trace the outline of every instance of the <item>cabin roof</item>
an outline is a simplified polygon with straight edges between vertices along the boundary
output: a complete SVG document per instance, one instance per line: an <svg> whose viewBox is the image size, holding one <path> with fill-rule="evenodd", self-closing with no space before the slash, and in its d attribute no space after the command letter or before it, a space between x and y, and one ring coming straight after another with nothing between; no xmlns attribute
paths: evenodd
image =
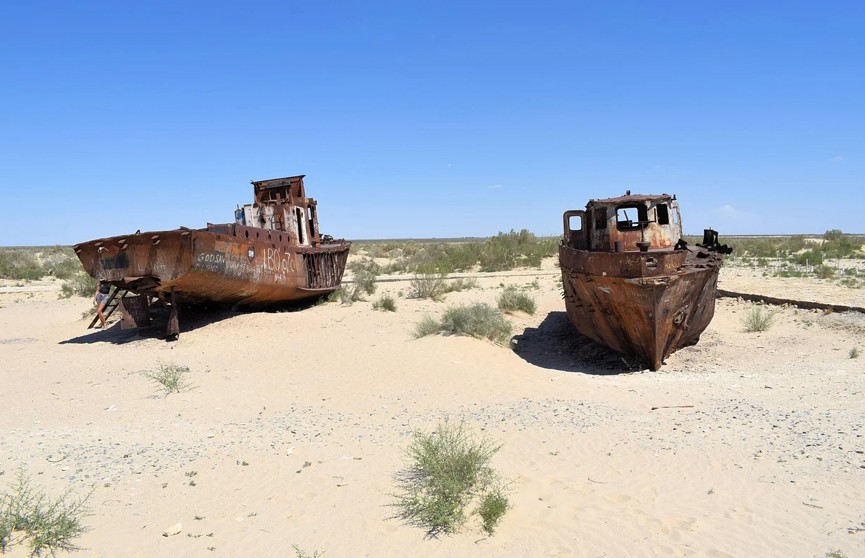
<svg viewBox="0 0 865 558"><path fill-rule="evenodd" d="M257 181L251 181L257 190L265 188L269 188L289 186L293 183L301 182L305 175L299 175L297 176L268 179Z"/></svg>
<svg viewBox="0 0 865 558"><path fill-rule="evenodd" d="M614 205L631 202L662 201L670 201L673 197L668 194L651 195L639 194L630 194L622 196L602 199L593 199L588 202L587 207L598 205Z"/></svg>

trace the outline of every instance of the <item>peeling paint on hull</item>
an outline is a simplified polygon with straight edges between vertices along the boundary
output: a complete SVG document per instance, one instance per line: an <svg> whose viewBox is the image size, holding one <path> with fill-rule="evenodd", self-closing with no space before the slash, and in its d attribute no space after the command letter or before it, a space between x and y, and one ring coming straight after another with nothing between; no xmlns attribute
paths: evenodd
<svg viewBox="0 0 865 558"><path fill-rule="evenodd" d="M162 297L174 289L178 303L212 301L254 307L318 297L339 288L350 245L345 241L303 249L284 240L275 242L268 238L248 240L245 234L252 228L231 224L226 226L231 234L217 233L206 230L181 230L149 232L95 240L76 245L75 249L86 271L96 279L105 280L118 287L141 294Z"/></svg>

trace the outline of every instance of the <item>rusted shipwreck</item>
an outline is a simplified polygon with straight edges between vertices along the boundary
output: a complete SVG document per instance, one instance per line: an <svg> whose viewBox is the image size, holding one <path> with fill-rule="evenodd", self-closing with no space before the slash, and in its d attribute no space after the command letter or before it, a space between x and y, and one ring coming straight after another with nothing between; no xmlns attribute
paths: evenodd
<svg viewBox="0 0 865 558"><path fill-rule="evenodd" d="M702 243L690 248L683 239L679 207L675 195L632 195L629 190L623 197L589 200L585 210L572 210L564 212L564 238L560 244L559 255L567 314L571 322L581 334L618 352L635 357L644 362L653 370L659 369L666 357L679 348L696 343L714 315L717 281L723 255L732 250L718 243L717 232L705 229Z"/></svg>
<svg viewBox="0 0 865 558"><path fill-rule="evenodd" d="M124 325L131 321L140 326L148 321L150 303L165 305L169 311L167 335L179 335L177 308L179 304L211 302L253 308L320 297L337 289L340 285L351 243L319 233L316 200L306 197L303 175L252 182L255 201L235 210L235 223L209 224L203 229L181 228L167 231L143 232L88 241L75 245L74 249L85 269L94 279L107 281L115 287L114 293L135 293L118 299L124 311Z"/></svg>

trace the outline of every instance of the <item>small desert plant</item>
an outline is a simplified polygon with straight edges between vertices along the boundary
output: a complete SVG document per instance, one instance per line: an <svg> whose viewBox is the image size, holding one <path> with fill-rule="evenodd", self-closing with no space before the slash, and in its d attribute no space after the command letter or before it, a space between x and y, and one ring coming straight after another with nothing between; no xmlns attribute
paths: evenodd
<svg viewBox="0 0 865 558"><path fill-rule="evenodd" d="M855 359L859 357L860 356L860 352L857 347L853 347L849 352L849 358L851 359Z"/></svg>
<svg viewBox="0 0 865 558"><path fill-rule="evenodd" d="M509 504L500 478L490 465L491 458L501 447L484 438L477 439L460 423L455 425L446 421L439 424L433 432L414 431L412 441L406 451L407 467L397 475L398 488L393 505L398 509L397 516L408 523L424 527L429 536L458 531L471 513L480 514L487 533L492 533ZM469 513L470 507L474 502L478 502L477 508Z"/></svg>
<svg viewBox="0 0 865 558"><path fill-rule="evenodd" d="M815 266L814 270L814 274L818 277L824 279L830 279L836 277L836 271L830 267L824 264L824 265Z"/></svg>
<svg viewBox="0 0 865 558"><path fill-rule="evenodd" d="M774 319L774 313L764 310L762 307L758 306L751 309L746 315L743 321L746 332L763 332L768 330L773 325Z"/></svg>
<svg viewBox="0 0 865 558"><path fill-rule="evenodd" d="M374 309L379 310L394 312L396 311L396 304L394 298L388 295L384 295L372 304Z"/></svg>
<svg viewBox="0 0 865 558"><path fill-rule="evenodd" d="M410 298L429 299L439 302L445 293L447 274L443 273L418 273L412 276L410 283Z"/></svg>
<svg viewBox="0 0 865 558"><path fill-rule="evenodd" d="M376 282L376 276L381 273L381 267L372 260L368 259L354 262L348 266L353 275L353 282L347 290L349 292L351 301L363 300L363 295L370 295L374 293L377 287Z"/></svg>
<svg viewBox="0 0 865 558"><path fill-rule="evenodd" d="M500 311L484 303L476 303L471 305L451 307L444 312L439 322L426 315L415 327L415 337L421 337L437 333L470 336L478 338L485 338L500 344L506 343L511 335L512 329L510 324Z"/></svg>
<svg viewBox="0 0 865 558"><path fill-rule="evenodd" d="M501 519L509 508L509 502L503 486L499 484L484 494L476 511L481 518L484 531L491 535L493 534Z"/></svg>
<svg viewBox="0 0 865 558"><path fill-rule="evenodd" d="M86 505L92 491L82 498L73 497L69 490L56 499L52 499L40 488L32 483L24 471L20 469L10 491L0 494L0 552L5 552L7 547L20 542L26 542L30 548L32 557L40 555L46 550L54 556L55 550L72 551L80 549L73 541L87 530L82 521L87 514L88 510Z"/></svg>
<svg viewBox="0 0 865 558"><path fill-rule="evenodd" d="M498 300L498 308L504 312L508 312L521 311L533 315L536 309L536 305L533 299L526 294L517 290L517 288L511 285L505 288Z"/></svg>
<svg viewBox="0 0 865 558"><path fill-rule="evenodd" d="M319 558L324 555L324 552L318 550L314 550L312 554L309 554L304 550L297 545L292 545L293 550L294 548L296 558Z"/></svg>
<svg viewBox="0 0 865 558"><path fill-rule="evenodd" d="M432 317L426 315L422 317L421 321L416 324L414 330L414 337L419 338L439 333L441 329L440 323Z"/></svg>
<svg viewBox="0 0 865 558"><path fill-rule="evenodd" d="M846 555L844 554L839 550L834 550L836 551L830 551L825 554L825 558L846 558Z"/></svg>
<svg viewBox="0 0 865 558"><path fill-rule="evenodd" d="M478 284L477 280L472 278L459 278L450 281L445 284L443 292L446 293L455 292L459 292L472 289L477 288Z"/></svg>
<svg viewBox="0 0 865 558"><path fill-rule="evenodd" d="M165 391L166 396L172 393L179 393L193 388L185 376L189 373L189 367L174 364L164 363L159 363L157 369L144 372L145 377L151 380L159 386Z"/></svg>

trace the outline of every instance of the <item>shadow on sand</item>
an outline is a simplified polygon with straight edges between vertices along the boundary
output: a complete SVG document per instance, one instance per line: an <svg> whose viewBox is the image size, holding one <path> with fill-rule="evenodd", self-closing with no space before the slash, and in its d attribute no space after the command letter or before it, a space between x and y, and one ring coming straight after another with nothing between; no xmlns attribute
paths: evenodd
<svg viewBox="0 0 865 558"><path fill-rule="evenodd" d="M612 375L639 371L644 368L633 360L596 343L590 339L578 333L568 319L566 311L551 312L536 328L526 328L521 335L514 336L512 343L515 353L529 363L544 368L562 371L595 375Z"/></svg>
<svg viewBox="0 0 865 558"><path fill-rule="evenodd" d="M159 339L173 342L177 338L166 338L166 328L168 320L168 312L166 308L151 307L151 326L128 329L122 329L119 321L114 323L104 330L100 329L86 330L85 334L62 341L58 344L85 344L101 342L107 342L120 345L144 339ZM313 301L272 306L265 309L249 310L230 309L215 305L204 305L182 306L178 307L180 335L190 332L213 323L232 318L239 315L260 312L272 313L277 312L291 312L303 310L317 304Z"/></svg>

